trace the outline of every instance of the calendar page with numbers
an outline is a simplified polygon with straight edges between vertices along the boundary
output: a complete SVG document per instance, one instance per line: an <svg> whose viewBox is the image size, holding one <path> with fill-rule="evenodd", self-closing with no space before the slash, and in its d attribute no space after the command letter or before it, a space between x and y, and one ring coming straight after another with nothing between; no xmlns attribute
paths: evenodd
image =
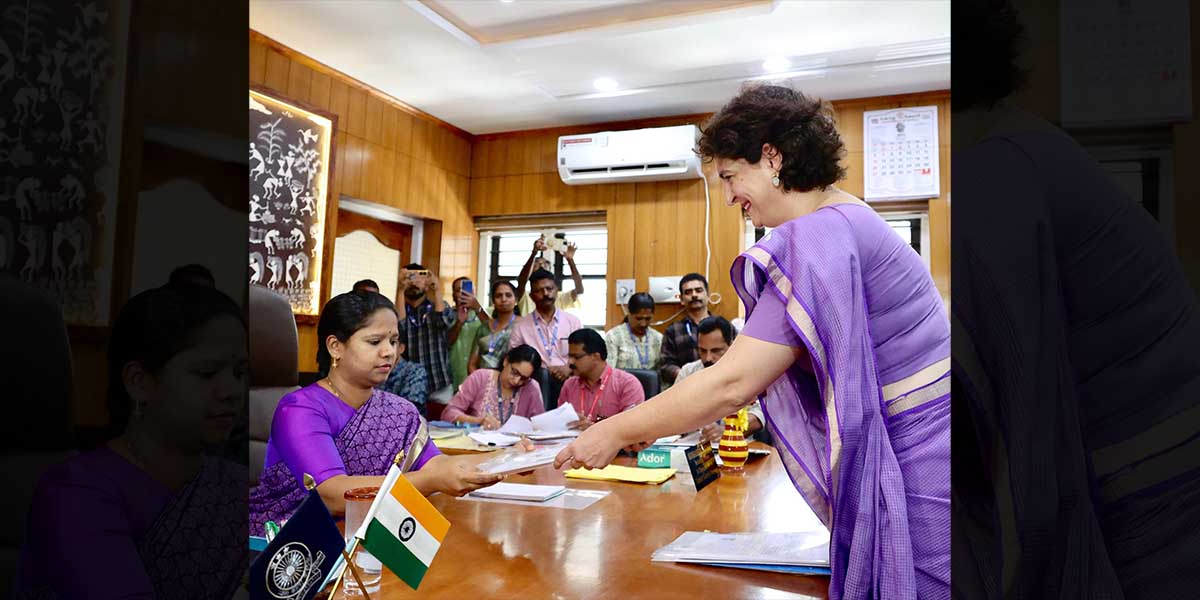
<svg viewBox="0 0 1200 600"><path fill-rule="evenodd" d="M1060 13L1061 119L1066 127L1112 126L1158 124L1191 120L1192 114L1191 54L1189 0L1155 0L1150 2L1129 0L1063 0Z"/></svg>
<svg viewBox="0 0 1200 600"><path fill-rule="evenodd" d="M937 197L940 192L938 150L938 118L936 105L871 111L864 112L864 199L873 201L922 199Z"/></svg>

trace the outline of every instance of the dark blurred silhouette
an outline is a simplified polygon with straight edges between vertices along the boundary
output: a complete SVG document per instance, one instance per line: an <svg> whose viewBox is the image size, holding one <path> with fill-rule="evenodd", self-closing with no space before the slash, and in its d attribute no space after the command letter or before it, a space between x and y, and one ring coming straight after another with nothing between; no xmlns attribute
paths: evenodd
<svg viewBox="0 0 1200 600"><path fill-rule="evenodd" d="M1021 50L1049 42L1027 38L1019 15L1007 1L966 0L953 6L953 164L952 315L954 396L953 499L953 593L956 598L1178 598L1194 596L1200 579L1200 463L1197 459L1196 433L1200 427L1200 328L1195 295L1158 223L1119 186L1073 138L1050 122L1022 109L1011 97L1035 98L1046 91L1020 85L1029 79L1018 66ZM1116 131L1110 137L1135 136L1138 131Z"/></svg>

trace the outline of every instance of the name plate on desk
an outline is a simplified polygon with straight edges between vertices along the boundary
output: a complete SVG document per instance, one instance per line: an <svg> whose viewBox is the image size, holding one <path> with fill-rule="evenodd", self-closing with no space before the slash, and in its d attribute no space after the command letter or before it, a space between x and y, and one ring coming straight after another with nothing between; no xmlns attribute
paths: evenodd
<svg viewBox="0 0 1200 600"><path fill-rule="evenodd" d="M652 446L638 452L637 459L637 466L645 468L666 468L671 466L671 449L657 446Z"/></svg>
<svg viewBox="0 0 1200 600"><path fill-rule="evenodd" d="M691 476L697 491L699 491L720 477L720 470L710 444L704 442L686 449L685 455Z"/></svg>

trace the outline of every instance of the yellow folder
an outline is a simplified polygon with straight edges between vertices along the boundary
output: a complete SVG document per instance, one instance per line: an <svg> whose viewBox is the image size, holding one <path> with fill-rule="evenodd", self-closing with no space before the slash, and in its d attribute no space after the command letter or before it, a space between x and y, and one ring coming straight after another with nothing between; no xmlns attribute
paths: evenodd
<svg viewBox="0 0 1200 600"><path fill-rule="evenodd" d="M571 478L594 480L609 480L640 483L660 484L671 478L675 474L675 470L671 468L647 468L629 467L610 464L604 468L592 470L579 468L566 471L564 476Z"/></svg>

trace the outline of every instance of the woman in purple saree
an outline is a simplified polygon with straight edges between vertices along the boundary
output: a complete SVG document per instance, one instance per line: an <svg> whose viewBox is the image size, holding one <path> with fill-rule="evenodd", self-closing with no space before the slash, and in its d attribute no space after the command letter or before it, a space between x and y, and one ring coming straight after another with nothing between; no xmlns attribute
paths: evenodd
<svg viewBox="0 0 1200 600"><path fill-rule="evenodd" d="M831 598L950 598L950 330L945 308L921 258L864 202L834 187L845 174L838 161L844 149L825 105L778 85L746 88L711 119L698 145L701 155L715 160L729 203L741 205L756 225L776 228L734 262L730 276L746 308L747 324L721 361L633 410L595 425L559 454L556 465L599 467L609 463L622 446L639 447L661 435L698 427L737 410L749 399L759 397L783 462L797 489L831 532Z"/></svg>
<svg viewBox="0 0 1200 600"><path fill-rule="evenodd" d="M262 476L249 497L249 533L262 536L266 521L286 521L306 496L304 474L312 475L318 492L333 515L344 515L344 492L355 487L380 486L397 453L410 447L422 420L413 403L375 387L383 383L396 363L399 340L398 318L394 303L376 292L348 292L334 297L324 306L318 324L318 364L325 377L313 384L282 397L275 410ZM443 456L431 442L426 444L406 476L425 496L437 491L458 496L499 481L500 477L479 473L473 466L488 457Z"/></svg>

